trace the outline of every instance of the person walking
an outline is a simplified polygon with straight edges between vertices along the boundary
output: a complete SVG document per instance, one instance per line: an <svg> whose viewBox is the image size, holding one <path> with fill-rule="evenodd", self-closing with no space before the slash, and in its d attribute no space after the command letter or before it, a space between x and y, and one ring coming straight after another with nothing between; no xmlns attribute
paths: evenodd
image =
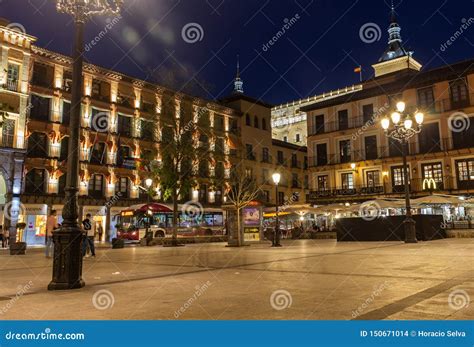
<svg viewBox="0 0 474 347"><path fill-rule="evenodd" d="M59 227L57 220L57 211L55 210L51 210L50 214L47 219L46 225L45 246L46 246L45 250L45 254L46 258L51 258L50 254L53 247L53 231Z"/></svg>
<svg viewBox="0 0 474 347"><path fill-rule="evenodd" d="M91 214L87 214L85 219L82 222L83 227L86 232L86 236L83 242L83 245L82 254L84 258L86 256L87 248L89 248L91 253L92 257L96 257L95 250L94 238L95 236L95 230L93 222L91 220Z"/></svg>

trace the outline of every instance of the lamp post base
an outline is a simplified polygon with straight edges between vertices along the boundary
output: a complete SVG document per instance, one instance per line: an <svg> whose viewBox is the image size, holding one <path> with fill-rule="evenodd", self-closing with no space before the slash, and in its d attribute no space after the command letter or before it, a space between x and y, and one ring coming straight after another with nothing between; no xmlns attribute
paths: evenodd
<svg viewBox="0 0 474 347"><path fill-rule="evenodd" d="M405 243L418 243L416 235L416 222L410 217L409 217L402 223L404 223L405 235Z"/></svg>
<svg viewBox="0 0 474 347"><path fill-rule="evenodd" d="M82 278L82 243L84 238L83 231L78 227L69 227L65 226L53 234L54 250L53 278L48 286L48 290L52 291L78 289L84 287L85 283Z"/></svg>

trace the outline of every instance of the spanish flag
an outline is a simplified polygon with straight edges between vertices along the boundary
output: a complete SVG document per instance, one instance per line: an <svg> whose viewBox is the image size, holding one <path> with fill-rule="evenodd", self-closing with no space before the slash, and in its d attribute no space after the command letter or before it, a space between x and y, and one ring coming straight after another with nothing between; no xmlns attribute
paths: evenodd
<svg viewBox="0 0 474 347"><path fill-rule="evenodd" d="M354 70L354 73L361 73L362 72L362 68L360 65L358 68L357 66Z"/></svg>

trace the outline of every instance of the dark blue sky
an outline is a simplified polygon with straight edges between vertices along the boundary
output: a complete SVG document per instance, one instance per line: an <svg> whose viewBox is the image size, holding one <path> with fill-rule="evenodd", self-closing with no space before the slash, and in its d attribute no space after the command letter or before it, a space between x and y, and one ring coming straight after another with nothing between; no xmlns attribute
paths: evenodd
<svg viewBox="0 0 474 347"><path fill-rule="evenodd" d="M87 61L134 76L156 82L168 75L167 70L178 76L176 84L196 76L199 83L205 82L205 98L220 98L230 93L235 72L236 55L240 54L243 81L246 94L277 104L358 83L359 76L352 71L359 64L363 66L365 79L372 74L371 64L377 61L387 44L390 4L388 0L125 0L123 18L86 55ZM405 45L415 51L415 57L426 69L445 64L472 58L474 50L474 23L443 53L440 48L470 17L474 17L474 2L470 0L394 0ZM69 16L55 12L55 0L0 0L0 16L23 25L29 34L39 37L37 45L69 55L72 45L72 26ZM182 28L189 23L198 23L203 29L203 39L195 43L186 43L182 36ZM374 23L381 28L381 39L372 43L362 42L359 29L367 23ZM87 27L86 42L91 41L111 19L95 18ZM264 52L263 47L293 17L293 24L286 33Z"/></svg>

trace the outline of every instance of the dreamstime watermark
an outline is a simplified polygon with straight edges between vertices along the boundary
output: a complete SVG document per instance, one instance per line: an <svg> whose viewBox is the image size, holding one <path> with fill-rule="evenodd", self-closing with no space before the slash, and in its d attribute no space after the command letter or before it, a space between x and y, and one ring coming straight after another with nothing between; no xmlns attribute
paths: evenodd
<svg viewBox="0 0 474 347"><path fill-rule="evenodd" d="M101 214L105 214L107 210L114 206L123 196L122 192L117 192L111 199L107 201L105 205L101 208L100 212Z"/></svg>
<svg viewBox="0 0 474 347"><path fill-rule="evenodd" d="M181 34L182 38L186 43L193 44L202 41L204 38L204 30L202 26L200 24L196 23L187 23L182 29Z"/></svg>
<svg viewBox="0 0 474 347"><path fill-rule="evenodd" d="M16 23L10 23L5 27L13 31L20 32L18 33L26 34L26 30L24 26L22 24L18 23L14 22Z"/></svg>
<svg viewBox="0 0 474 347"><path fill-rule="evenodd" d="M94 131L102 133L108 132L109 130L110 123L109 122L109 113L107 112L100 112L92 116L91 125L91 127Z"/></svg>
<svg viewBox="0 0 474 347"><path fill-rule="evenodd" d="M388 287L388 283L386 280L384 283L378 286L375 286L374 290L371 294L357 309L352 311L352 318L354 319L361 315L375 300L375 299L381 295L383 291L385 291Z"/></svg>
<svg viewBox="0 0 474 347"><path fill-rule="evenodd" d="M198 202L194 201L188 201L182 206L181 211L184 215L193 220L197 220L198 219L202 216L204 212L204 208L202 204Z"/></svg>
<svg viewBox="0 0 474 347"><path fill-rule="evenodd" d="M109 309L113 307L115 303L115 297L114 297L113 293L107 290L100 290L96 292L95 292L92 298L92 303L95 308L102 311Z"/></svg>
<svg viewBox="0 0 474 347"><path fill-rule="evenodd" d="M380 40L382 36L382 32L380 27L379 25L375 23L370 22L361 26L361 27L359 31L359 36L361 40L365 43L370 44L374 43Z"/></svg>
<svg viewBox="0 0 474 347"><path fill-rule="evenodd" d="M43 332L35 333L19 333L10 331L4 335L6 340L15 340L20 341L25 340L38 341L69 340L81 340L79 341L85 340L85 333L53 333L50 328L46 328Z"/></svg>
<svg viewBox="0 0 474 347"><path fill-rule="evenodd" d="M471 122L469 115L466 114L462 112L455 112L449 117L448 122L448 126L451 131L455 133L461 133L466 131L470 128Z"/></svg>
<svg viewBox="0 0 474 347"><path fill-rule="evenodd" d="M289 30L297 23L300 18L301 18L299 14L297 13L291 18L290 19L286 18L284 19L284 23L282 27L267 43L263 44L262 50L263 52L267 52L271 47L277 43L279 39L283 37L287 32Z"/></svg>
<svg viewBox="0 0 474 347"><path fill-rule="evenodd" d="M390 107L389 103L385 103L384 105L377 110L376 111L373 115L370 120L369 120L351 136L353 141L357 140L364 132L366 132L372 125L373 127L382 115L386 114Z"/></svg>
<svg viewBox="0 0 474 347"><path fill-rule="evenodd" d="M470 303L470 297L468 293L464 290L459 289L451 292L448 298L448 304L451 309L456 310L460 310L469 307Z"/></svg>
<svg viewBox="0 0 474 347"><path fill-rule="evenodd" d="M270 304L272 308L278 311L281 311L290 308L292 304L293 300L291 293L285 290L276 290L271 294L270 299Z"/></svg>
<svg viewBox="0 0 474 347"><path fill-rule="evenodd" d="M20 215L25 215L26 213L26 206L22 203L16 200L15 200L8 202L4 205L3 210L3 214L5 219L7 219L11 221L13 220L17 220Z"/></svg>
<svg viewBox="0 0 474 347"><path fill-rule="evenodd" d="M359 213L363 220L368 221L373 221L380 217L381 215L381 210L382 210L380 206L377 202L371 201L360 204Z"/></svg>
<svg viewBox="0 0 474 347"><path fill-rule="evenodd" d="M100 42L117 23L119 23L122 18L122 17L119 13L117 16L112 19L107 19L108 22L102 30L89 42L85 45L85 51L89 52L93 47L94 46Z"/></svg>
<svg viewBox="0 0 474 347"><path fill-rule="evenodd" d="M464 34L466 30L468 30L470 26L474 23L474 17L473 19L472 17L468 19L464 18L461 20L462 24L458 30L445 42L440 46L440 50L441 52L445 52L456 40Z"/></svg>
<svg viewBox="0 0 474 347"><path fill-rule="evenodd" d="M33 282L30 280L26 285L18 287L16 295L7 302L4 306L0 308L0 315L2 315L6 314L21 297L30 291L30 290L33 286Z"/></svg>
<svg viewBox="0 0 474 347"><path fill-rule="evenodd" d="M207 282L201 285L197 285L195 288L195 292L194 293L179 309L174 312L174 317L177 319L189 309L197 299L203 295L209 288L212 284L211 280Z"/></svg>

